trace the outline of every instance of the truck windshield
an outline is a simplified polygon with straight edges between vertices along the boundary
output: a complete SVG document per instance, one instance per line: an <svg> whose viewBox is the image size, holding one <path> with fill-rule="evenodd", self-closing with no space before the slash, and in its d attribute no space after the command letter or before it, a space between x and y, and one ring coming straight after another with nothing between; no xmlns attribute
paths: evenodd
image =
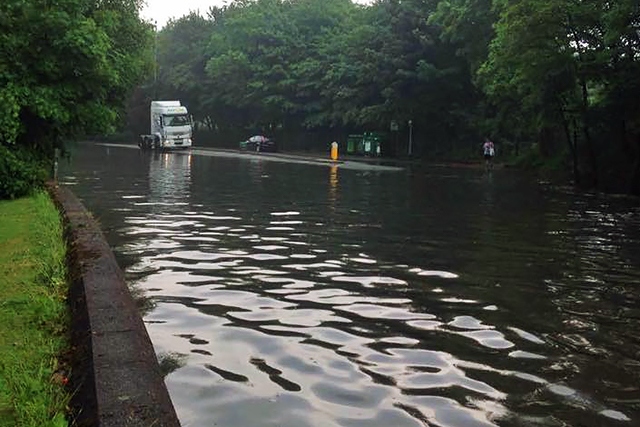
<svg viewBox="0 0 640 427"><path fill-rule="evenodd" d="M182 126L189 125L190 121L188 115L183 114L181 115L168 115L164 116L164 122L165 126Z"/></svg>

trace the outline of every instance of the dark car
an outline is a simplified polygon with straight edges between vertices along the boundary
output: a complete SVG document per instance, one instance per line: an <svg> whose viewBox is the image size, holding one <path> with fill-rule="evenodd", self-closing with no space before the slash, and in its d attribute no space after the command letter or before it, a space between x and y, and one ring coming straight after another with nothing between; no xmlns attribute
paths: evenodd
<svg viewBox="0 0 640 427"><path fill-rule="evenodd" d="M273 152L277 151L277 149L275 141L264 136L260 135L256 135L249 138L248 140L240 142L239 147L242 150L260 152Z"/></svg>

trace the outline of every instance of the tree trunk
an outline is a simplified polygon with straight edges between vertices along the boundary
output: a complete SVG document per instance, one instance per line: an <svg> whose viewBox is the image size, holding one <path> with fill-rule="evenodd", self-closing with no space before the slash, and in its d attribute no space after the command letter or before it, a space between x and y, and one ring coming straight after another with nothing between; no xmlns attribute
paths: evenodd
<svg viewBox="0 0 640 427"><path fill-rule="evenodd" d="M581 75L580 82L582 93L581 113L582 117L582 130L586 145L590 168L592 175L592 184L594 188L597 188L599 183L598 176L598 170L597 159L594 144L590 134L588 119L589 102L588 99L588 91L585 79Z"/></svg>
<svg viewBox="0 0 640 427"><path fill-rule="evenodd" d="M635 138L635 146L634 161L631 175L630 179L630 183L629 192L633 195L640 196L640 132Z"/></svg>
<svg viewBox="0 0 640 427"><path fill-rule="evenodd" d="M568 22L578 54L578 63L575 64L576 70L576 75L578 79L581 91L581 102L580 106L582 131L587 150L588 161L589 163L591 176L591 185L596 188L598 187L598 170L597 159L594 145L590 133L588 121L589 104L587 83L584 75L580 70L579 63L586 64L581 49L581 41L576 32L575 27L572 23L572 16L568 13L567 18Z"/></svg>
<svg viewBox="0 0 640 427"><path fill-rule="evenodd" d="M566 118L562 108L561 106L560 111L560 115L563 128L565 135L566 140L569 147L570 152L572 161L572 172L575 186L580 184L580 179L578 166L577 147L577 138L575 134L575 119L573 120L574 132L574 139L572 137L567 118Z"/></svg>

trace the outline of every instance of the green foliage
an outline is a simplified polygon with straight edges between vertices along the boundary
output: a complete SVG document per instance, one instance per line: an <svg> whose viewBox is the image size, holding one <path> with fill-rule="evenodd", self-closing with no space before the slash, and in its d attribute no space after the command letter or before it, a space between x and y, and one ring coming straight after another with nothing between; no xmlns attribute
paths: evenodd
<svg viewBox="0 0 640 427"><path fill-rule="evenodd" d="M142 22L139 17L140 2L136 0L97 1L93 0L59 0L53 4L47 0L4 0L0 6L0 145L25 147L41 156L52 157L54 147L61 147L63 141L89 134L111 131L124 111L124 103L131 89L139 83L148 70L151 59L149 52L152 38L149 25Z"/></svg>
<svg viewBox="0 0 640 427"><path fill-rule="evenodd" d="M640 140L640 130L635 119L639 113L640 83L640 44L637 30L640 25L639 7L626 0L616 5L598 0L575 2L568 0L552 2L529 0L509 2L495 2L500 17L495 26L496 36L491 43L488 58L479 70L478 79L489 99L494 103L501 119L498 124L502 130L516 129L518 138L527 137L538 141L542 156L550 162L562 149L571 153L574 181L588 186L603 187L602 181L612 169L625 168L623 174L632 175L633 162L625 162L625 157L633 156L640 177L640 142L636 147L628 141ZM567 143L561 148L553 143L556 139L564 139ZM619 154L611 156L612 149Z"/></svg>
<svg viewBox="0 0 640 427"><path fill-rule="evenodd" d="M197 121L204 121L209 114L206 99L202 95L205 84L205 50L211 34L213 23L195 13L192 13L176 20L171 20L163 30L157 35L158 80L150 88L155 93L145 99L146 108L144 110L148 116L148 106L151 99L158 99L156 92L161 91L165 100L178 98L189 107L190 112Z"/></svg>
<svg viewBox="0 0 640 427"><path fill-rule="evenodd" d="M437 25L441 28L440 37L444 40L450 42L455 49L457 54L467 59L473 73L486 60L490 43L495 36L493 25L497 19L496 12L491 0L446 0L438 1L434 12L429 18L429 22Z"/></svg>
<svg viewBox="0 0 640 427"><path fill-rule="evenodd" d="M354 5L347 0L283 2L276 0L261 0L255 2L237 3L224 10L224 19L216 21L207 52L207 80L216 106L213 114L219 123L237 123L265 125L283 122L285 118L304 122L304 115L310 109L314 109L310 100L323 104L317 85L321 82L309 79L310 75L315 78L328 67L323 63L320 50L323 45L336 41L335 32L339 34L355 9Z"/></svg>
<svg viewBox="0 0 640 427"><path fill-rule="evenodd" d="M22 197L28 195L35 189L42 186L47 176L46 163L35 154L23 148L13 146L7 147L0 145L0 199L12 199Z"/></svg>
<svg viewBox="0 0 640 427"><path fill-rule="evenodd" d="M5 86L0 88L0 141L14 141L16 140L21 128L19 118L20 109L17 99L18 91L10 83Z"/></svg>

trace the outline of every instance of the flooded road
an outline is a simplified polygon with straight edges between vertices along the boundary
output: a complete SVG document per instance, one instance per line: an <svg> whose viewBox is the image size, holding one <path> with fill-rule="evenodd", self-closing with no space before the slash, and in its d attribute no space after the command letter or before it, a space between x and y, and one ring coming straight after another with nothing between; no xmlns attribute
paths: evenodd
<svg viewBox="0 0 640 427"><path fill-rule="evenodd" d="M183 426L263 427L516 426L640 426L640 210L637 199L583 195L534 181L506 168L487 175L481 169L420 167L392 170L267 161L255 157L192 153L144 153L132 148L81 145L70 163L61 165L62 183L69 186L99 221L140 303L151 339L167 373L166 383Z"/></svg>

